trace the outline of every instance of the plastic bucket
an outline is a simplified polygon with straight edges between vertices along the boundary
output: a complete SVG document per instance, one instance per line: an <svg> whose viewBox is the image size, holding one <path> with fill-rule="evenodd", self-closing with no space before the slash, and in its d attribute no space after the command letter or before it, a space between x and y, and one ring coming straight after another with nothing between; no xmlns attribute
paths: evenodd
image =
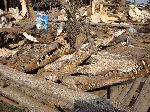
<svg viewBox="0 0 150 112"><path fill-rule="evenodd" d="M48 28L49 17L48 14L38 13L36 15L36 25L37 29L43 29L47 30Z"/></svg>

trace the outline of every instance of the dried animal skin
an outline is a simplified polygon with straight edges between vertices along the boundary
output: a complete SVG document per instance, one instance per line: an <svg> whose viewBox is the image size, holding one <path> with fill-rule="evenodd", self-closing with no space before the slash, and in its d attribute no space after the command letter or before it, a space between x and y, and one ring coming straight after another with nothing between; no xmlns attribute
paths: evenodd
<svg viewBox="0 0 150 112"><path fill-rule="evenodd" d="M65 55L61 57L55 61L45 66L44 69L48 71L55 71L53 70L58 71L60 71L58 70L62 67L60 66L64 66L62 65L70 61L73 56L73 54L69 54L71 55Z"/></svg>
<svg viewBox="0 0 150 112"><path fill-rule="evenodd" d="M34 43L33 45L29 44L23 46L22 48L16 55L12 56L12 59L8 60L12 63L10 65L10 62L8 66L11 65L12 65L13 69L17 65L18 67L18 64L21 68L22 66L22 70L27 71L33 70L34 69L38 67L38 63L42 61L46 56L47 54L48 56L48 53L54 50L58 47L58 43L56 42L54 42L50 44L40 44Z"/></svg>

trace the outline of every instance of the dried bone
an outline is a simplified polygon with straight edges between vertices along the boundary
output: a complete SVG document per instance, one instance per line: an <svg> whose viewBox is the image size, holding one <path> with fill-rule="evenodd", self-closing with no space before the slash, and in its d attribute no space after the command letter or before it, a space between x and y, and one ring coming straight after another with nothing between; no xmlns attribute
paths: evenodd
<svg viewBox="0 0 150 112"><path fill-rule="evenodd" d="M39 102L35 99L26 95L20 91L13 87L9 87L9 86L4 88L0 87L0 93L5 96L17 102L21 105L27 107L30 111L37 112L51 112L49 111L54 112L58 112L57 110L49 107Z"/></svg>
<svg viewBox="0 0 150 112"><path fill-rule="evenodd" d="M61 85L59 85L55 83L51 82L47 82L46 80L37 78L28 74L23 73L16 70L15 70L3 65L0 65L0 70L1 76L2 76L6 78L16 82L22 85L25 85L33 89L40 90L42 92L46 94L53 95L55 97L60 99L61 100L70 104L74 104L77 101L83 101L89 104L90 105L97 106L100 110L109 111L116 111L116 109L107 101L103 99L98 97L98 96L82 92L77 92L69 89ZM96 104L95 102L99 101L99 104Z"/></svg>

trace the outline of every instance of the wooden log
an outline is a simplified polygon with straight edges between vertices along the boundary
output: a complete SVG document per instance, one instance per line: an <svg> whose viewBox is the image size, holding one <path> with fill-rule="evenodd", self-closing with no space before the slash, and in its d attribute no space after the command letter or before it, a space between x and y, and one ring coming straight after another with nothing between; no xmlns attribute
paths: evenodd
<svg viewBox="0 0 150 112"><path fill-rule="evenodd" d="M24 66L24 70L27 71L31 71L38 68L42 67L51 62L55 60L56 59L58 59L53 57L54 54L53 54L50 56L48 56L48 53L53 51L53 50L57 49L58 45L58 43L56 42L51 43L53 44L46 45L44 49L42 49L43 51L43 57L45 57L45 59L40 61L44 61L40 63L39 62L39 61L35 59L31 60L29 64L25 64ZM51 58L50 62L49 60L48 62L47 58ZM59 55L60 54L55 55L58 57ZM58 50L54 51L57 52L57 51ZM46 59L46 63L45 61Z"/></svg>
<svg viewBox="0 0 150 112"><path fill-rule="evenodd" d="M34 22L35 20L35 14L36 14L33 9L32 4L33 3L28 3L27 8L28 6L28 11L32 21Z"/></svg>
<svg viewBox="0 0 150 112"><path fill-rule="evenodd" d="M20 84L21 85L25 85L33 89L39 90L44 93L47 94L48 94L60 99L60 101L64 100L63 101L73 105L75 102L80 101L84 101L91 105L96 105L98 106L100 110L112 111L116 111L116 107L115 109L112 104L111 104L107 101L95 95L89 94L87 93L74 91L67 88L61 85L51 82L47 82L46 80L37 78L28 74L23 73L8 67L0 64L0 72L1 76L2 76L15 82ZM98 100L99 104L94 103L94 101L97 102Z"/></svg>
<svg viewBox="0 0 150 112"><path fill-rule="evenodd" d="M3 96L2 95L1 93L0 100L1 101L2 101L11 105L16 106L14 107L19 107L19 106L18 102L12 101L12 100L7 98Z"/></svg>
<svg viewBox="0 0 150 112"><path fill-rule="evenodd" d="M51 108L39 102L35 99L31 97L26 95L20 91L13 87L11 87L9 86L4 88L0 87L0 93L9 98L17 102L22 106L27 107L30 111L37 112L59 112L58 110Z"/></svg>
<svg viewBox="0 0 150 112"><path fill-rule="evenodd" d="M8 7L7 0L4 0L4 5L6 13L8 9Z"/></svg>
<svg viewBox="0 0 150 112"><path fill-rule="evenodd" d="M95 54L91 55L90 60L89 58L90 64L81 66L79 66L76 70L77 73L85 74L90 75L94 75L94 76L105 73L109 72L111 69L111 71L118 70L118 72L129 72L133 70L134 69L140 68L138 67L141 65L136 64L139 62L133 58L135 57L125 57L119 54L106 52L102 51L100 51Z"/></svg>
<svg viewBox="0 0 150 112"><path fill-rule="evenodd" d="M67 41L62 38L59 39L55 41L58 42L61 46L62 44L62 47L52 53L52 55L44 57L46 58L40 62L37 66L38 67L33 68L35 69L43 67L52 62L53 62L62 56L70 52L70 47L68 43L66 42Z"/></svg>
<svg viewBox="0 0 150 112"><path fill-rule="evenodd" d="M59 69L59 71L54 71L49 75L54 74L59 77L60 81L62 78L62 77L67 76L74 72L74 71L78 65L79 65L85 60L89 57L95 52L96 52L99 46L107 46L113 39L113 37L109 37L111 38L103 39L98 39L94 42L89 43L85 44L82 45L80 49L72 54L73 55L71 59L70 57L70 60L64 63Z"/></svg>
<svg viewBox="0 0 150 112"><path fill-rule="evenodd" d="M132 24L134 25L130 24L132 25L124 24L117 24L111 23L113 24L107 23L92 23L91 21L90 25L95 26L104 26L117 27L122 27L126 28L130 27L137 28L141 28L145 25L149 25L145 23L146 24L134 24L136 25Z"/></svg>
<svg viewBox="0 0 150 112"><path fill-rule="evenodd" d="M80 75L82 76L66 77L64 81L63 79L64 84L67 83L65 84L69 87L73 87L75 89L79 89L84 91L91 90L98 88L99 88L112 85L120 83L131 80L135 79L135 78L144 76L149 75L150 71L150 67L149 67L145 69L141 69L143 70L136 72L138 73L131 72L127 74L115 73L114 71L113 75L109 76L109 75L105 77L99 76L91 77Z"/></svg>

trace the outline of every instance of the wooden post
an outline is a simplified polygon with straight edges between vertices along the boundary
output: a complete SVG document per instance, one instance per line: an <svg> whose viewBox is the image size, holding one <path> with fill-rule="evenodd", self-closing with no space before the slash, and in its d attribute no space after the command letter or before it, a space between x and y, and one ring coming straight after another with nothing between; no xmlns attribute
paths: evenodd
<svg viewBox="0 0 150 112"><path fill-rule="evenodd" d="M7 1L8 0L4 0L5 11L7 11L8 6Z"/></svg>
<svg viewBox="0 0 150 112"><path fill-rule="evenodd" d="M137 4L137 0L134 0L134 4L136 5Z"/></svg>

